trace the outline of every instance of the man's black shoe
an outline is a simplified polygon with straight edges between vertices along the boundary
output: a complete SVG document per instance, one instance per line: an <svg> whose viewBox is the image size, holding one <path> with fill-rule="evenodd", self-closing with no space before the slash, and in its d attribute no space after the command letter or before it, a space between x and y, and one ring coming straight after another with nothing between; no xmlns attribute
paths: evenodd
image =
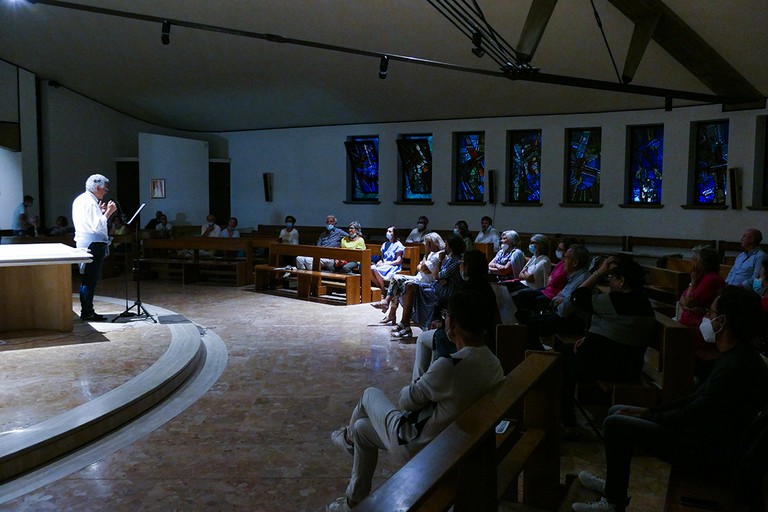
<svg viewBox="0 0 768 512"><path fill-rule="evenodd" d="M95 312L85 316L83 315L80 316L81 320L85 322L104 322L108 319L105 316L98 314Z"/></svg>

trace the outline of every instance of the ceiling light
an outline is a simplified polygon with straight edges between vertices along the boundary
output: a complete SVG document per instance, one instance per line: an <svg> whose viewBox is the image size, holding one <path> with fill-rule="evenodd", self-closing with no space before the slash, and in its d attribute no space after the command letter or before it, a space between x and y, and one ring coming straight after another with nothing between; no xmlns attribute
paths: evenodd
<svg viewBox="0 0 768 512"><path fill-rule="evenodd" d="M386 79L388 70L388 65L389 59L387 55L385 55L381 57L379 69L379 75L378 75L380 79Z"/></svg>
<svg viewBox="0 0 768 512"><path fill-rule="evenodd" d="M161 41L163 45L169 45L170 41L170 35L171 25L169 21L165 20L162 22L161 37Z"/></svg>

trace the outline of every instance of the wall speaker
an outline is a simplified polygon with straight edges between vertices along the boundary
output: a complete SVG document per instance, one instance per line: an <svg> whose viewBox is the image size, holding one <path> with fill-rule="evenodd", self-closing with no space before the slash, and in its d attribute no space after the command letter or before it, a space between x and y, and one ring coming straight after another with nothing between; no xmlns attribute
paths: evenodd
<svg viewBox="0 0 768 512"><path fill-rule="evenodd" d="M728 176L729 180L727 192L730 197L732 209L739 210L741 206L741 193L742 193L740 168L728 168Z"/></svg>
<svg viewBox="0 0 768 512"><path fill-rule="evenodd" d="M273 202L273 173L263 173L263 180L265 200L267 202Z"/></svg>
<svg viewBox="0 0 768 512"><path fill-rule="evenodd" d="M496 204L496 170L488 170L488 202L491 204Z"/></svg>

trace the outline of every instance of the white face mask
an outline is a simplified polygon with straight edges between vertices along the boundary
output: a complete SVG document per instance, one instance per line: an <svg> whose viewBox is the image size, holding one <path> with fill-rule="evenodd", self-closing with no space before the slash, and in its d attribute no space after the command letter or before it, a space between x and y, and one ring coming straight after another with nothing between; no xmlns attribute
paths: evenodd
<svg viewBox="0 0 768 512"><path fill-rule="evenodd" d="M505 252L507 252L508 251L510 246L507 244L502 244L501 246L501 250Z"/></svg>
<svg viewBox="0 0 768 512"><path fill-rule="evenodd" d="M705 342L710 343L715 343L717 334L722 331L722 328L715 333L714 329L712 325L712 320L707 317L704 317L699 327L700 332Z"/></svg>
<svg viewBox="0 0 768 512"><path fill-rule="evenodd" d="M559 250L556 250L555 254L557 259L561 261L564 255L564 252Z"/></svg>
<svg viewBox="0 0 768 512"><path fill-rule="evenodd" d="M387 240L392 241L393 241L395 235L389 232L386 234Z"/></svg>
<svg viewBox="0 0 768 512"><path fill-rule="evenodd" d="M534 244L530 244L528 247L529 251L531 254L535 254L535 246Z"/></svg>

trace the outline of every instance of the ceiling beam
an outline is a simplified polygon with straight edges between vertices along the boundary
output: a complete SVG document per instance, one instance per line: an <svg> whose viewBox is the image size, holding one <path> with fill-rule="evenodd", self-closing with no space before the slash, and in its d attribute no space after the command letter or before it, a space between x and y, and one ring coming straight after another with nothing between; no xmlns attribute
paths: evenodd
<svg viewBox="0 0 768 512"><path fill-rule="evenodd" d="M533 0L517 44L516 49L517 55L519 60L524 63L530 63L544 33L558 0Z"/></svg>
<svg viewBox="0 0 768 512"><path fill-rule="evenodd" d="M608 0L611 4L637 25L648 23L648 18L659 17L652 35L653 40L663 49L674 58L715 94L729 99L724 104L724 109L764 108L766 103L764 95L757 89L724 58L661 0Z"/></svg>
<svg viewBox="0 0 768 512"><path fill-rule="evenodd" d="M633 79L642 58L651 40L661 15L659 11L635 23L635 26L626 57L624 67L622 74L622 82L626 84L630 83Z"/></svg>

